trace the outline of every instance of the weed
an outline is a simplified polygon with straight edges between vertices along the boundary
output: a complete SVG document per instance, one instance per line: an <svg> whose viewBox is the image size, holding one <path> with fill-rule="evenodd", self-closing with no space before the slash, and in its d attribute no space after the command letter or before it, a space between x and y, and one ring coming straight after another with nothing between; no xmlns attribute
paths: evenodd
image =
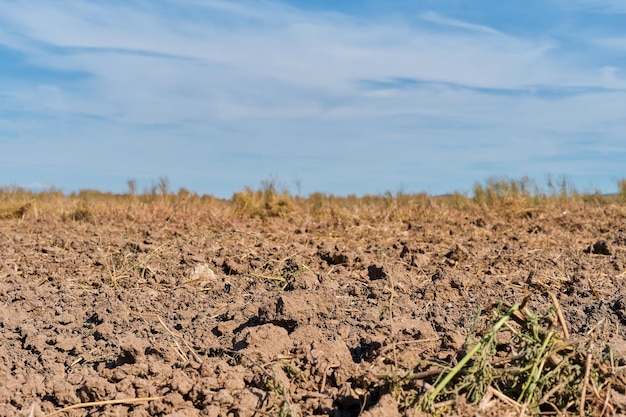
<svg viewBox="0 0 626 417"><path fill-rule="evenodd" d="M275 180L266 180L262 182L262 189L254 190L246 186L243 191L238 192L233 195L232 201L235 206L235 210L239 213L246 214L263 218L266 217L281 217L291 212L294 208L293 200L289 193L285 190L279 191Z"/></svg>
<svg viewBox="0 0 626 417"><path fill-rule="evenodd" d="M559 322L563 325L560 309L557 303L541 316L527 310L523 301L504 310L501 305L496 308L492 325L452 369L430 370L416 374L411 371L397 377L389 377L385 383L403 408L416 407L434 414L440 413L450 400L463 396L469 403L478 403L488 392L495 393L524 413L535 415L548 411L558 413L577 412L583 415L588 412L595 415L603 406L608 397L611 383L616 377L610 360L591 335L575 340L562 337L552 326L555 315L559 315ZM505 350L512 353L505 357L498 356L498 347L504 340L511 345ZM415 380L421 380L433 388L423 394L416 387ZM587 395L592 386L592 396ZM567 335L565 327L562 334ZM509 333L503 338L502 333Z"/></svg>
<svg viewBox="0 0 626 417"><path fill-rule="evenodd" d="M91 210L85 205L77 208L73 210L68 213L64 213L62 216L62 220L82 221L89 222L93 221L93 214Z"/></svg>
<svg viewBox="0 0 626 417"><path fill-rule="evenodd" d="M293 381L306 382L307 378L303 371L294 365L288 363L284 365L283 366L282 370L283 369L288 377Z"/></svg>
<svg viewBox="0 0 626 417"><path fill-rule="evenodd" d="M626 202L626 179L622 179L618 180L618 195L622 202Z"/></svg>
<svg viewBox="0 0 626 417"><path fill-rule="evenodd" d="M31 211L33 207L32 203L28 202L29 203L13 206L3 207L0 211L0 219L23 219L27 212Z"/></svg>

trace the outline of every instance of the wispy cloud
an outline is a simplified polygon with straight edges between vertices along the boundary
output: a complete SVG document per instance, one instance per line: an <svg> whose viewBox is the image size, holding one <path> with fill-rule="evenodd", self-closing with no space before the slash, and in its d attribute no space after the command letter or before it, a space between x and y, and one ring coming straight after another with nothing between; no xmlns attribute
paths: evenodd
<svg viewBox="0 0 626 417"><path fill-rule="evenodd" d="M253 5L209 2L201 10L212 8L213 13L226 13L231 21L229 26L208 25L174 14L166 24L162 10L144 10L139 7L119 6L73 1L61 10L46 1L39 4L11 3L0 6L3 17L10 18L27 40L17 47L26 49L36 63L53 69L82 72L92 76L92 86L98 93L112 95L120 91L126 100L134 102L171 94L192 92L205 103L220 103L215 110L226 118L253 113L267 114L269 108L277 106L280 110L308 108L314 113L334 95L348 96L355 93L354 80L367 79L404 78L488 88L517 88L540 85L571 87L599 85L602 80L590 73L568 71L549 55L554 43L534 42L502 36L488 28L441 17L431 12L424 14L429 20L456 27L472 28L479 40L465 34L430 33L426 30L407 26L392 27L342 16L304 13L275 5L268 10L259 11ZM247 19L252 18L261 25L250 28ZM296 98L296 103L285 103L285 98ZM278 90L283 90L280 99L274 100ZM306 97L308 106L296 97Z"/></svg>
<svg viewBox="0 0 626 417"><path fill-rule="evenodd" d="M462 29L474 32L483 33L491 35L503 35L502 33L490 27L482 25L475 24L463 21L442 16L438 13L431 11L424 12L418 15L423 20L445 26Z"/></svg>
<svg viewBox="0 0 626 417"><path fill-rule="evenodd" d="M17 70L0 74L0 125L21 139L40 146L28 154L19 142L0 143L0 161L33 166L55 154L58 162L111 173L106 161L117 161L115 172L146 176L179 173L182 184L201 172L216 181L227 171L233 188L272 173L308 178L313 189L338 190L337 177L350 185L369 175L361 187L376 183L383 190L402 172L415 172L415 179L442 169L477 172L476 165L518 174L551 169L539 156L567 154L572 135L585 131L597 135L595 151L609 148L626 153L618 138L626 105L626 79L618 63L585 60L586 56L551 36L509 34L497 28L449 17L440 11L425 10L406 20L306 10L279 2L184 1L144 2L96 2L85 0L69 0L60 5L42 0L0 2L0 51L16 59ZM397 170L379 168L378 175L369 168L382 160L392 161ZM2 117L10 108L19 111L19 118ZM20 75L20 68L37 72L28 77ZM617 47L597 38L608 49ZM480 152L457 151L469 147ZM436 190L451 186L440 183Z"/></svg>
<svg viewBox="0 0 626 417"><path fill-rule="evenodd" d="M626 36L609 36L605 37L598 37L592 41L596 44L595 45L608 49L616 51L622 51L626 50ZM606 66L603 70L605 71L605 75L612 77L616 77L618 74L618 68L611 66Z"/></svg>
<svg viewBox="0 0 626 417"><path fill-rule="evenodd" d="M583 10L588 12L605 13L617 13L619 14L626 13L626 0L556 0L560 6L571 10Z"/></svg>

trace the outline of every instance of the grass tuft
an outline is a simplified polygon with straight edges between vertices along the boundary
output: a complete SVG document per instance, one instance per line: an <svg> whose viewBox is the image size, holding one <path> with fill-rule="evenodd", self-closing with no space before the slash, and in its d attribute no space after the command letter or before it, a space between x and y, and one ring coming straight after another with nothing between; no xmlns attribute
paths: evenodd
<svg viewBox="0 0 626 417"><path fill-rule="evenodd" d="M294 200L291 196L288 191L284 189L279 191L277 184L275 180L264 180L260 189L256 190L246 187L241 191L234 194L232 198L232 202L237 212L242 214L246 214L263 218L268 217L282 217L292 212L295 208Z"/></svg>
<svg viewBox="0 0 626 417"><path fill-rule="evenodd" d="M618 182L618 195L620 199L622 202L626 202L626 179L620 179Z"/></svg>
<svg viewBox="0 0 626 417"><path fill-rule="evenodd" d="M545 413L576 413L580 415L599 415L611 395L611 384L620 378L610 355L610 347L595 339L593 334L573 340L567 338L567 328L557 331L555 324L564 325L558 302L539 316L525 308L525 301L506 308L501 304L494 309L494 316L491 324L468 352L464 354L452 369L433 364L428 370L409 370L396 377L389 377L385 383L388 390L394 394L403 409L414 408L436 415L446 411L451 403L462 397L472 405L481 402L488 394L515 406L521 415L539 415ZM432 387L424 392L419 387Z"/></svg>
<svg viewBox="0 0 626 417"><path fill-rule="evenodd" d="M169 180L163 176L142 193L137 192L137 181L129 180L127 194L117 194L95 190L84 190L66 195L54 188L36 192L17 187L0 187L0 219L21 219L25 217L54 217L67 220L92 222L97 217L116 217L122 220L137 220L153 214L167 216L176 207L185 202L180 218L192 221L204 216L211 218L211 210L226 210L239 217L278 218L295 218L302 219L311 216L328 219L328 226L341 229L369 222L398 221L409 224L417 219L432 219L444 210L480 216L491 215L503 215L510 218L531 218L538 212L555 208L567 209L626 203L626 178L617 181L618 191L612 194L603 194L598 191L579 193L564 176L556 182L550 176L542 188L530 178L512 179L504 177L490 177L484 182L475 184L471 195L456 192L452 194L434 196L423 193L410 194L403 192L358 196L354 195L342 196L320 193L313 193L306 197L300 195L294 196L274 179L262 181L258 189L247 187L233 194L231 200L222 200L209 195L200 196L183 188L175 192L170 189Z"/></svg>

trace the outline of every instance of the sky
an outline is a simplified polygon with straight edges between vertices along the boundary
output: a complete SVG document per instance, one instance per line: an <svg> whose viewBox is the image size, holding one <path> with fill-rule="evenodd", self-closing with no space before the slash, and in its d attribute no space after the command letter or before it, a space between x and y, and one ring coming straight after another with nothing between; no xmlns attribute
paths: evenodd
<svg viewBox="0 0 626 417"><path fill-rule="evenodd" d="M54 187L68 193L82 189L125 192L129 178L135 180L140 191L166 177L171 187L227 198L245 187L258 188L268 178L298 194L320 192L338 195L394 192L427 193L471 192L473 185L492 176L515 178L529 176L542 184L547 175L567 177L580 191L616 192L618 179L626 177L626 0L472 0L311 0L257 1L227 0L63 0L0 0L0 185L37 189Z"/></svg>

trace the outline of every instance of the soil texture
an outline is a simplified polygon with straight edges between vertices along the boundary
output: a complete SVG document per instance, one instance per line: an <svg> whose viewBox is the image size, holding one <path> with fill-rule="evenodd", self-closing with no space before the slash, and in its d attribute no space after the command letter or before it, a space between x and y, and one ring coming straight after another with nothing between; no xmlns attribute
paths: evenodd
<svg viewBox="0 0 626 417"><path fill-rule="evenodd" d="M467 341L479 338L497 303L514 304L527 299L526 309L542 313L554 306L555 295L572 338L594 335L595 341L609 345L617 367L626 365L626 207L619 205L552 207L505 213L434 206L427 210L399 212L394 207L336 211L332 207L277 216L253 216L216 205L118 203L114 206L83 207L57 214L26 207L16 215L0 218L0 416L46 416L71 405L77 407L63 412L66 416L266 416L270 415L391 416L425 416L404 402L386 381L400 372L426 370L431 363L452 367L466 351ZM472 405L461 397L451 402L447 412L453 415L506 415L515 410L497 398ZM624 385L613 384L610 413L623 414Z"/></svg>

